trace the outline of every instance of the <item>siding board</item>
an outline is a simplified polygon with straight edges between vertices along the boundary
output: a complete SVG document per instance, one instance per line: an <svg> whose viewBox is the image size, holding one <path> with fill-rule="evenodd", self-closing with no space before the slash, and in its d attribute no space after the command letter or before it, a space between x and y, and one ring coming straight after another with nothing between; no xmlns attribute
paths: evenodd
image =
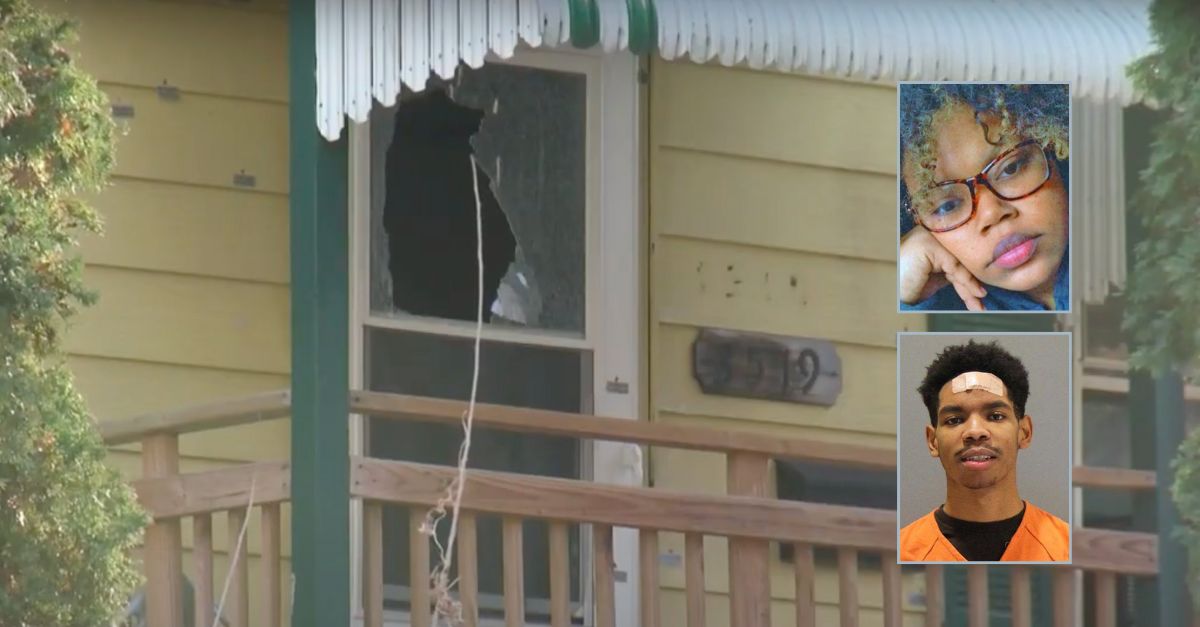
<svg viewBox="0 0 1200 627"><path fill-rule="evenodd" d="M288 199L285 195L261 194L132 179L116 179L108 189L89 200L103 217L104 234L83 236L80 243L89 264L265 282L284 285L289 282Z"/></svg>
<svg viewBox="0 0 1200 627"><path fill-rule="evenodd" d="M286 375L264 374L76 355L67 361L75 377L76 388L84 397L92 414L98 421L119 420L147 413L166 410L274 389L284 389L291 383ZM220 459L266 461L290 458L290 435L288 419L279 419L255 425L187 434L180 438L180 455ZM136 445L121 449L136 450Z"/></svg>
<svg viewBox="0 0 1200 627"><path fill-rule="evenodd" d="M922 317L896 313L895 268L891 263L843 258L807 252L790 252L728 243L701 241L658 235L655 244L653 270L655 285L653 293L658 320L827 339L835 341L894 348L896 331L919 325Z"/></svg>
<svg viewBox="0 0 1200 627"><path fill-rule="evenodd" d="M652 69L653 88L651 105L653 144L758 158L893 175L897 172L896 103L894 87L693 64L656 62Z"/></svg>
<svg viewBox="0 0 1200 627"><path fill-rule="evenodd" d="M129 360L100 356L70 355L67 363L75 377L77 387L85 396L92 413L101 421L117 420L151 412L178 409L186 405L197 404L287 387L291 379L285 374L259 373L166 363ZM129 394L131 389L137 389L139 393Z"/></svg>
<svg viewBox="0 0 1200 627"><path fill-rule="evenodd" d="M287 287L220 279L205 278L95 266L88 266L84 273L84 283L101 294L98 304L81 311L68 332L66 346L70 353L141 361L169 363L273 374L288 374L290 345L289 291Z"/></svg>
<svg viewBox="0 0 1200 627"><path fill-rule="evenodd" d="M113 104L132 105L135 117L122 120L123 134L118 140L115 174L129 177L235 189L234 174L241 172L256 177L253 191L286 194L288 190L288 113L286 105L239 100L184 92L177 101L161 100L154 89L101 83Z"/></svg>
<svg viewBox="0 0 1200 627"><path fill-rule="evenodd" d="M187 92L286 103L288 80L286 70L287 33L285 20L280 16L244 8L263 1L239 1L238 5L206 3L150 2L141 0L41 0L37 4L57 13L68 15L79 23L79 39L71 48L83 69L101 82L153 88L165 82Z"/></svg>
<svg viewBox="0 0 1200 627"><path fill-rule="evenodd" d="M755 160L712 153L705 153L662 146L657 150L654 225L656 233L892 262L896 261L895 221L890 219L895 201L895 180L893 176L772 161ZM798 228L778 228L782 225L794 225Z"/></svg>

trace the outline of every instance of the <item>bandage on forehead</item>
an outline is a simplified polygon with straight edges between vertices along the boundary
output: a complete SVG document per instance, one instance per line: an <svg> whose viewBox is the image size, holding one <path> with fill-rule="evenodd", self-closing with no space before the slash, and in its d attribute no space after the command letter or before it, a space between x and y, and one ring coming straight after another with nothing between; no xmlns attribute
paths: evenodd
<svg viewBox="0 0 1200 627"><path fill-rule="evenodd" d="M963 373L951 380L951 393L958 393L970 390L983 390L999 396L1005 396L1006 388L1003 382L996 376L990 373L973 371Z"/></svg>

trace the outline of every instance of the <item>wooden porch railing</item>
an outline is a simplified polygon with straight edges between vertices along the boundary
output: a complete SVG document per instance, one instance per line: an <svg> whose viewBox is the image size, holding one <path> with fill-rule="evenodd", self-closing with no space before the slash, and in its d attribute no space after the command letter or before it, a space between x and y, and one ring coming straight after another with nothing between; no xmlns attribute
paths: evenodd
<svg viewBox="0 0 1200 627"><path fill-rule="evenodd" d="M229 581L222 616L229 627L282 626L281 522L280 505L290 499L290 465L285 461L249 464L205 472L180 474L179 437L184 434L284 417L290 413L290 392L279 391L99 425L101 434L108 445L142 443L143 477L133 483L140 502L155 520L146 531L143 551L147 625L175 627L183 620L182 520L191 517L193 532L193 625L208 627L214 624L215 607L224 590L213 583ZM251 620L247 541L240 537L251 495L261 515L262 615ZM235 566L229 573L214 572L213 516L223 516L227 519L229 559Z"/></svg>
<svg viewBox="0 0 1200 627"><path fill-rule="evenodd" d="M796 625L817 625L815 546L836 549L840 625L859 624L859 553L881 556L884 625L901 625L903 590L900 567L895 564L895 511L776 500L766 495L771 458L793 458L884 469L894 467L894 450L791 440L670 425L479 404L475 417L478 427L723 453L727 459L727 495L703 495L653 488L610 486L583 481L471 470L466 483L457 549L458 587L465 625L479 625L479 581L476 529L480 515L500 517L504 571L503 614L506 626L525 625L522 522L540 519L548 524L551 626L570 625L569 524L589 527L594 567L591 580L595 626L615 625L613 528L637 528L639 544L641 626L660 626L659 533L674 532L684 534L683 568L687 627L706 625L704 537L728 538L730 624L741 627L770 626L770 542L790 543L793 548ZM288 394L274 393L101 427L109 443L142 442L145 477L134 483L141 501L155 517L144 546L150 625L176 625L180 615L181 519L193 517L196 625L211 625L215 598L211 532L213 515L228 515L231 551L253 489L255 506L262 509L263 616L250 622L244 543L223 613L232 626L281 624L279 504L288 499L290 469L285 462L250 464L202 473L178 474L178 435L288 415ZM427 582L431 563L427 538L417 531L428 507L438 500L455 474L452 468L355 456L351 461L351 496L363 500L364 617L367 627L383 626L383 505L407 506L410 519L410 582ZM1157 572L1157 540L1154 534L1076 528L1074 532L1074 564L1053 568L1054 624L1075 625L1077 571L1094 581L1096 625L1116 625L1117 575L1153 577ZM379 418L458 424L466 405L462 402L353 391L350 411ZM1075 485L1130 490L1154 489L1153 472L1076 467ZM987 567L972 564L968 570L969 626L987 625ZM1012 589L1013 625L1031 625L1030 568L1013 566ZM926 625L941 625L944 596L941 565L925 566ZM431 625L431 598L427 586L412 586L409 617L414 627Z"/></svg>

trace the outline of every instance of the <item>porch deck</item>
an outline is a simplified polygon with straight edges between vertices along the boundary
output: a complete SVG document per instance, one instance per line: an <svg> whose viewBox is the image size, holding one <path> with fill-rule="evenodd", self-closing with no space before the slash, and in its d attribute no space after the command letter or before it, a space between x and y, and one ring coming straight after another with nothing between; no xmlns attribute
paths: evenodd
<svg viewBox="0 0 1200 627"><path fill-rule="evenodd" d="M638 530L640 625L661 626L659 555L660 533L684 533L683 569L687 627L706 625L704 538L727 538L730 626L761 627L771 623L770 546L775 542L793 545L795 625L817 625L815 546L836 549L840 624L848 627L860 624L858 557L860 553L881 555L883 620L888 627L902 624L905 584L895 560L895 511L777 500L767 496L770 459L789 458L880 469L895 468L895 450L775 438L670 425L478 404L475 425L505 430L721 453L726 460L728 482L726 495L699 494L495 472L470 471L465 488L456 557L465 626L480 625L476 523L479 516L499 516L503 522L503 621L509 627L525 625L521 525L524 520L545 520L549 529L550 625L571 626L568 525L583 524L592 544L591 625L613 627L616 621L613 529ZM195 625L213 625L213 607L226 573L214 573L213 516L227 516L230 547L239 547L223 614L231 627L278 626L283 622L281 505L289 500L290 465L284 460L185 474L179 472L179 438L185 434L285 417L290 414L290 394L281 391L101 425L102 436L109 445L142 442L143 477L132 484L155 521L147 531L144 550L149 625L179 625L183 613L181 521L191 517ZM369 627L384 625L383 506L407 506L410 518L410 581L427 581L431 566L427 538L416 531L428 508L437 502L456 472L452 468L353 456L350 495L363 505L363 623ZM1087 577L1093 579L1095 625L1116 626L1117 575L1157 576L1157 538L1154 534L1075 528L1073 564L1052 567L1054 625L1077 625L1077 589ZM387 419L460 424L465 402L357 391L350 393L352 413ZM1154 473L1112 468L1075 467L1074 485L1125 490L1154 490ZM261 582L249 582L245 544L238 541L250 500L261 513ZM967 565L969 626L984 627L988 622L987 568ZM1014 565L1011 587L1014 626L1032 624L1031 568ZM923 566L926 602L924 625L942 625L943 566ZM431 625L430 591L415 585L410 603L413 627ZM250 590L261 595L262 616L250 617Z"/></svg>

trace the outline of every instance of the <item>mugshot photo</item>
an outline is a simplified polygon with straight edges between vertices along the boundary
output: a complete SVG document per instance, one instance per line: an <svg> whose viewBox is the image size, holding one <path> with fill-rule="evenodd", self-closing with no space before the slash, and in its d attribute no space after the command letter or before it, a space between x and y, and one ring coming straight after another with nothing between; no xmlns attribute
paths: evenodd
<svg viewBox="0 0 1200 627"><path fill-rule="evenodd" d="M900 83L898 91L899 139L899 227L897 289L900 311L1068 311L1070 306L1069 229L1070 92L1067 83L1008 84L996 83Z"/></svg>
<svg viewBox="0 0 1200 627"><path fill-rule="evenodd" d="M1069 333L977 334L953 333L899 333L898 337L897 510L899 562L1069 562L1071 553L1071 350Z"/></svg>

